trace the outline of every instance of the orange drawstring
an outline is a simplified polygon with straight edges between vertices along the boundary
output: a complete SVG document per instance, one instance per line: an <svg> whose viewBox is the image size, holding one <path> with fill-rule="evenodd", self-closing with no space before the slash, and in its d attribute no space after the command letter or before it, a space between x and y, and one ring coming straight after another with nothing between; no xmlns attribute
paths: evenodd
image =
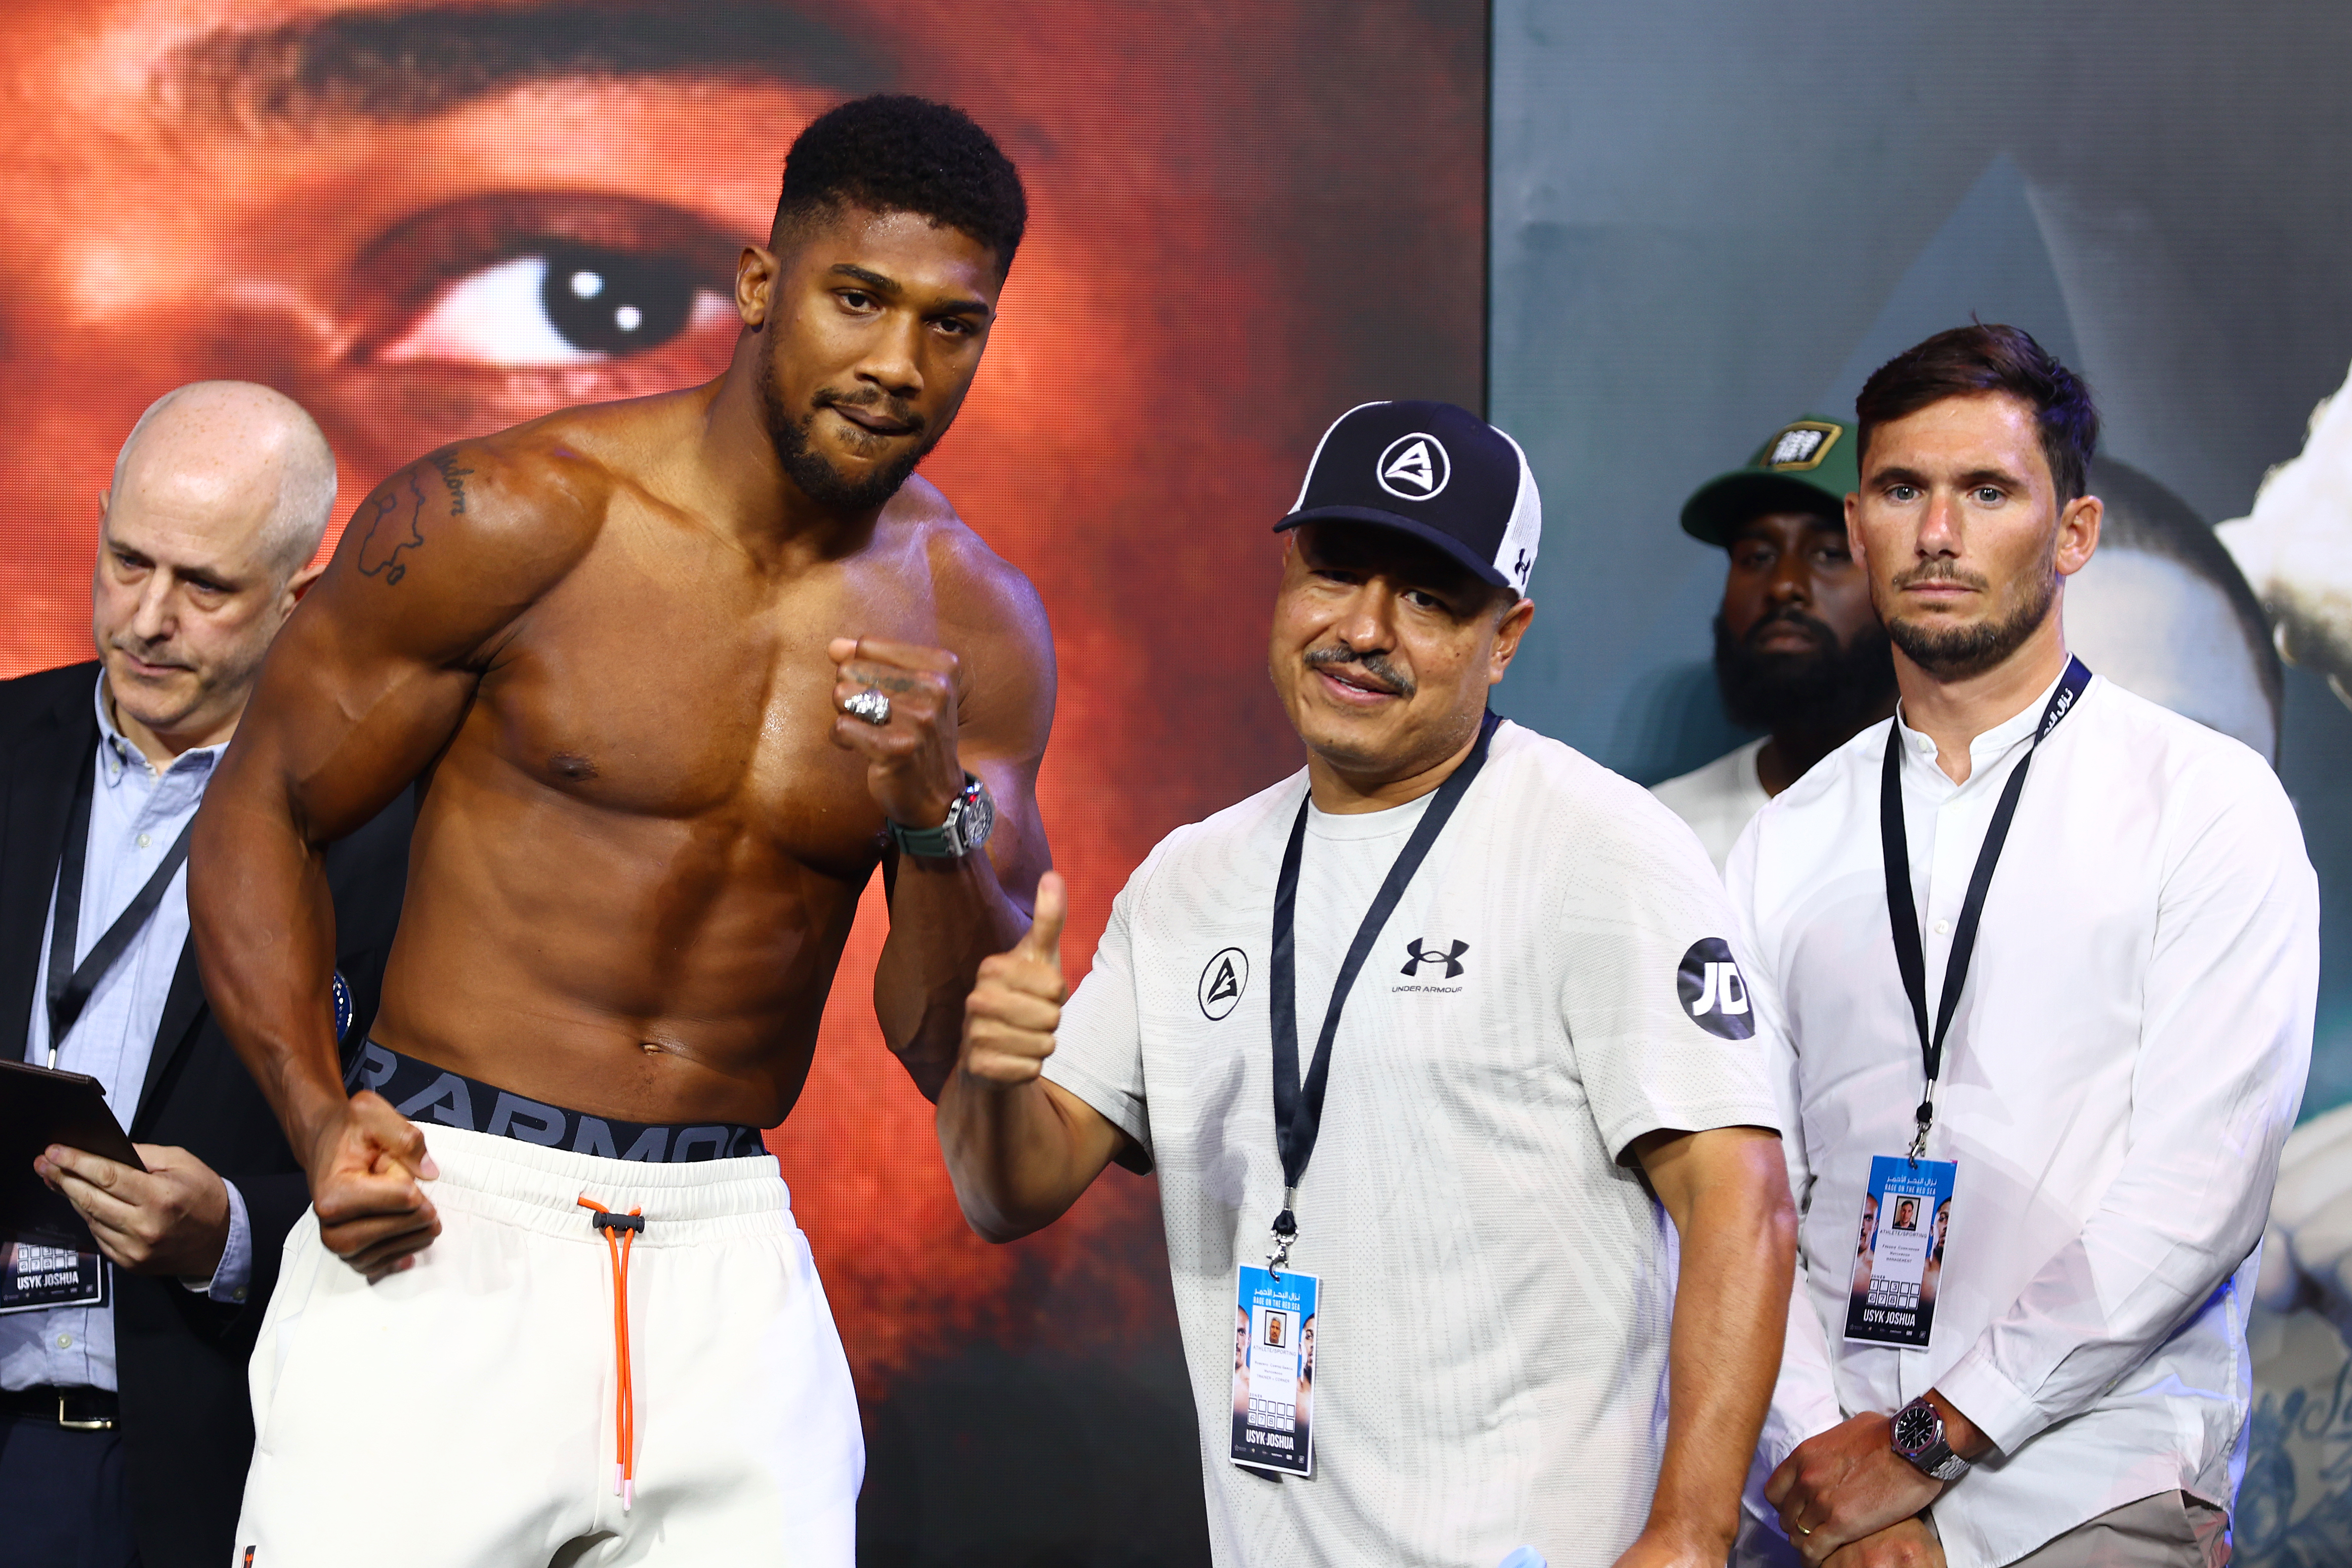
<svg viewBox="0 0 2352 1568"><path fill-rule="evenodd" d="M644 1228L641 1206L622 1216L583 1195L577 1199L579 1205L594 1212L591 1226L604 1234L613 1266L616 1389L615 1429L616 1437L615 1491L623 1500L625 1514L632 1508L634 1492L634 1401L628 1326L628 1261L635 1236Z"/></svg>

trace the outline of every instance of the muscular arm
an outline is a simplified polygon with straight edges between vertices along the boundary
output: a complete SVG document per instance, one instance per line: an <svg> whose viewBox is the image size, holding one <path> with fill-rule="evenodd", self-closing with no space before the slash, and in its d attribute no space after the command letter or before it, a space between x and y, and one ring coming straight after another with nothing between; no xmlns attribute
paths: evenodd
<svg viewBox="0 0 2352 1568"><path fill-rule="evenodd" d="M966 770L983 780L996 806L996 825L984 852L958 860L895 854L887 870L891 926L877 967L874 1003L886 1040L926 1097L935 1102L956 1062L966 1003L983 959L1010 948L1029 926L1028 908L1050 856L1035 800L1035 783L1052 719L1055 684L1052 644L1042 606L1025 580L960 530L934 552L948 558L936 570L943 636L960 653L844 638L831 647L840 669L835 706L870 687L891 698L891 723L877 728L845 713L835 718L835 739L868 758L869 786L888 817L911 829L939 825Z"/></svg>
<svg viewBox="0 0 2352 1568"><path fill-rule="evenodd" d="M393 1260L373 1250L397 1234L430 1239L430 1211L408 1177L424 1164L421 1140L372 1094L360 1113L373 1131L354 1144L353 1106L342 1088L330 1000L335 937L324 846L368 821L424 769L456 731L473 693L484 652L568 560L497 483L495 461L473 448L455 448L394 476L359 507L327 571L281 632L196 821L190 854L189 904L208 1003L275 1109L305 1167L331 1245L362 1267ZM358 1228L337 1234L340 1216Z"/></svg>
<svg viewBox="0 0 2352 1568"><path fill-rule="evenodd" d="M1795 1249L1796 1222L1779 1139L1768 1130L1742 1126L1692 1133L1655 1132L1636 1143L1635 1152L1678 1232L1681 1257L1670 1348L1670 1403L1665 1450L1648 1524L1622 1563L1722 1563L1738 1528L1738 1500L1780 1361Z"/></svg>

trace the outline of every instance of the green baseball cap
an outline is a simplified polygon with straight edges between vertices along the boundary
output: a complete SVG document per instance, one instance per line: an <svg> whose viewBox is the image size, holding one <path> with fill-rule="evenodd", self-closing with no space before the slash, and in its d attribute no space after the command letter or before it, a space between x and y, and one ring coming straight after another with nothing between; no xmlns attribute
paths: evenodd
<svg viewBox="0 0 2352 1568"><path fill-rule="evenodd" d="M1748 519L1772 511L1818 512L1843 523L1844 497L1859 487L1855 429L1852 423L1809 413L1779 428L1744 466L1711 479L1692 495L1681 512L1681 526L1687 534L1706 543L1727 548L1737 528Z"/></svg>

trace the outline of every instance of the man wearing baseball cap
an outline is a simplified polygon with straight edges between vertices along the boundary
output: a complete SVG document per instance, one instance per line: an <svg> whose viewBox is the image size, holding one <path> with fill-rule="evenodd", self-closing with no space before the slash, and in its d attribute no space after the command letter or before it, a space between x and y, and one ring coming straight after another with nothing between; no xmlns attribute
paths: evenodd
<svg viewBox="0 0 2352 1568"><path fill-rule="evenodd" d="M1727 551L1728 567L1722 605L1715 622L1715 664L1725 712L1734 725L1768 733L1700 768L1656 786L1654 792L1696 831L1719 870L1754 812L1849 737L1892 714L1896 692L1890 647L1871 602L1865 575L1848 551L1843 497L1857 486L1855 444L1851 422L1808 414L1776 430L1745 466L1711 479L1690 497L1680 517L1685 533Z"/></svg>
<svg viewBox="0 0 2352 1568"><path fill-rule="evenodd" d="M1112 1160L1158 1172L1174 1290L1198 1410L1215 1561L1228 1568L1374 1562L1493 1568L1526 1548L1555 1567L1723 1563L1777 1363L1794 1223L1769 1084L1726 899L1690 832L1638 787L1486 709L1535 610L1523 592L1540 539L1538 492L1516 443L1458 407L1400 401L1355 408L1326 433L1289 516L1269 672L1307 754L1299 774L1160 842L1118 897L1089 975L1066 1003L1057 948L1065 894L1049 873L1028 936L982 966L938 1125L964 1213L982 1235L1004 1241L1052 1223Z"/></svg>

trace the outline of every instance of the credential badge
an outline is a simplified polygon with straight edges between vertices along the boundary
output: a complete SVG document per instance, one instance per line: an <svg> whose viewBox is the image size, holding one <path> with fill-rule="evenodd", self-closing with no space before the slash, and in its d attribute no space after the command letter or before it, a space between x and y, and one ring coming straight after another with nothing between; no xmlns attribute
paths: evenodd
<svg viewBox="0 0 2352 1568"><path fill-rule="evenodd" d="M1196 992L1202 1012L1213 1022L1228 1016L1238 1004L1247 986L1249 968L1246 954L1239 947L1227 947L1212 956L1201 975Z"/></svg>

